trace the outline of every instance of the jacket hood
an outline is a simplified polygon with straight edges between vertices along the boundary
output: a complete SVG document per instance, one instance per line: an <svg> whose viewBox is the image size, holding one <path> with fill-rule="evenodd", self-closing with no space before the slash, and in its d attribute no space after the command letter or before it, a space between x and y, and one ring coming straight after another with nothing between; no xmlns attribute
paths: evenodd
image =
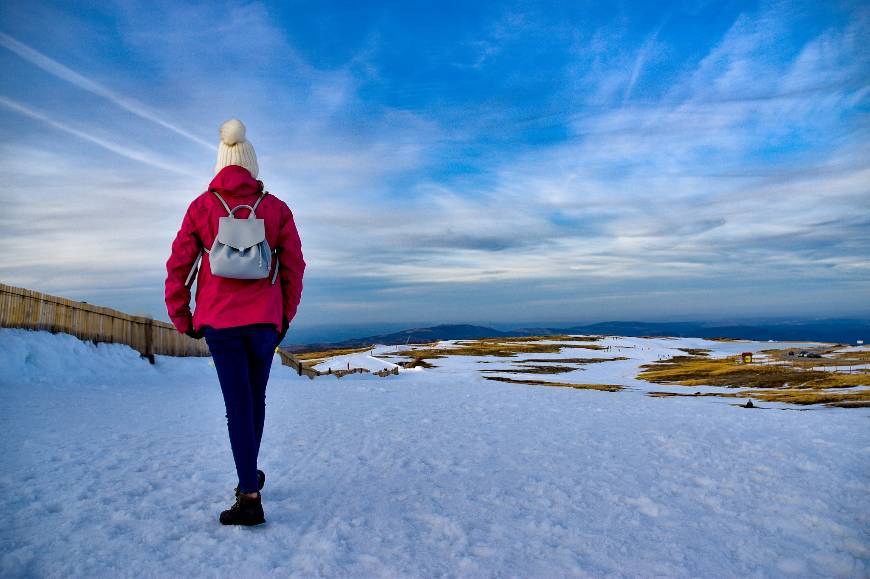
<svg viewBox="0 0 870 579"><path fill-rule="evenodd" d="M243 196L258 193L263 189L263 183L253 178L248 170L238 165L228 165L220 170L215 176L209 185L208 190L216 190L218 193L237 196Z"/></svg>

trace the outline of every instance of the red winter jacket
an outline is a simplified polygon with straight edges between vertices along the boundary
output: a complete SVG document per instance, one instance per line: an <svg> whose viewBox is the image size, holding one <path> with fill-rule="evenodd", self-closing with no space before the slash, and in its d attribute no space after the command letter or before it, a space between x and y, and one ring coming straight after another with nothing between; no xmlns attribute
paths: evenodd
<svg viewBox="0 0 870 579"><path fill-rule="evenodd" d="M172 245L171 254L166 264L165 299L170 318L179 332L184 333L192 328L198 332L205 324L217 329L257 323L273 323L280 333L295 316L302 292L302 282L305 264L301 250L301 243L292 214L286 203L269 194L264 197L256 211L257 217L264 219L267 242L271 248L279 248L279 283L271 284L271 277L254 280L234 279L212 276L208 261L208 254L204 252L197 277L196 307L192 317L190 310L190 289L184 284L201 247L211 248L217 233L219 218L228 214L211 190L216 190L231 208L244 204L252 206L262 191L263 185L241 166L231 165L223 168L213 179L208 190L194 199L187 210L179 231ZM235 213L236 218L247 218L250 210L243 208Z"/></svg>

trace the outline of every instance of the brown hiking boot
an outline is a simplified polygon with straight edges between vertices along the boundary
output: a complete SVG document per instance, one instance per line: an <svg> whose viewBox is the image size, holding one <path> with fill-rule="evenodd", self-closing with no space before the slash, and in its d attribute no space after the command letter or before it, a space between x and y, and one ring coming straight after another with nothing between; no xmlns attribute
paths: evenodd
<svg viewBox="0 0 870 579"><path fill-rule="evenodd" d="M229 509L222 512L219 518L221 523L225 525L244 525L246 526L257 525L265 522L261 499L261 494L257 491L257 495L254 499L244 494L237 494L236 501Z"/></svg>

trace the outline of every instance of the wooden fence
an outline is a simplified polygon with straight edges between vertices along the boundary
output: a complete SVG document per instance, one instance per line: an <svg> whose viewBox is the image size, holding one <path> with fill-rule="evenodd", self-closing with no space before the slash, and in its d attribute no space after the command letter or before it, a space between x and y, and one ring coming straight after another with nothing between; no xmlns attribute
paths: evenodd
<svg viewBox="0 0 870 579"><path fill-rule="evenodd" d="M320 376L333 376L340 378L346 375L358 373L369 373L370 370L362 368L356 368L345 370L337 370L319 371L310 366L306 366L300 359L293 354L282 349L278 348L277 351L281 358L282 364L291 368L298 373L299 376L305 375L310 379ZM398 375L399 371L399 366L391 369L383 369L372 373L378 376L383 377L390 375Z"/></svg>
<svg viewBox="0 0 870 579"><path fill-rule="evenodd" d="M113 309L67 299L0 283L0 327L23 328L67 333L82 339L98 342L119 343L130 346L153 363L154 355L185 356L210 356L205 340L195 340L185 335L179 334L172 324L154 320L148 317L131 315Z"/></svg>
<svg viewBox="0 0 870 579"><path fill-rule="evenodd" d="M323 374L322 373L310 367L305 366L295 355L282 349L278 348L277 352L280 356L283 365L291 368L301 376L304 375L311 379L312 379Z"/></svg>

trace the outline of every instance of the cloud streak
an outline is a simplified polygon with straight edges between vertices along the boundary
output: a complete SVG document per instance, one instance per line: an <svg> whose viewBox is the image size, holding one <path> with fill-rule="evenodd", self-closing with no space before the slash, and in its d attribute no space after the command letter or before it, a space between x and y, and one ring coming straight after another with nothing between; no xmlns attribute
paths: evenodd
<svg viewBox="0 0 870 579"><path fill-rule="evenodd" d="M0 32L0 45L11 51L26 61L55 76L72 84L77 87L107 100L127 111L143 119L150 121L210 150L214 149L213 143L208 142L166 120L141 102L113 91L93 81L5 33Z"/></svg>
<svg viewBox="0 0 870 579"><path fill-rule="evenodd" d="M296 215L309 265L301 323L358 321L370 316L439 321L523 316L554 319L587 311L604 318L637 311L655 312L666 295L672 311L705 312L781 301L781 308L855 311L870 292L870 235L863 215L870 214L870 137L864 116L868 59L861 55L861 14L821 23L776 4L737 13L709 28L706 16L673 11L666 26L596 15L528 12L510 20L502 38L490 33L504 19L451 21L431 32L411 28L402 13L359 22L361 48L330 18L324 30L284 18L267 4L231 4L233 32L252 36L252 42L211 47L204 42L223 21L223 12L160 4L160 27L129 4L117 23L133 62L107 63L147 86L157 80L173 88L176 101L166 114L193 127L212 126L231 115L245 119L268 189L288 202ZM82 159L31 128L27 148L2 148L11 181L44 194L50 203L32 204L23 196L10 205L18 223L40 222L38 227L14 227L15 242L44 247L39 267L10 259L0 274L38 288L132 299L139 287L154 315L161 316L162 265L186 204L204 187L210 161L194 176L203 142L173 142L171 160L148 152L167 150L154 121L141 115L110 115L66 98L35 106L24 91L0 97L0 107L96 144L112 154ZM28 54L30 82L51 82L50 90L97 93L88 79L22 44L14 54ZM117 236L114 246L96 246L92 232L109 229ZM120 154L142 165L118 171L111 156ZM79 232L63 230L64 217L72 214L84 225ZM50 248L59 244L73 249L60 264ZM121 146L100 134L132 135ZM181 190L174 174L189 176ZM58 186L59 174L76 175Z"/></svg>
<svg viewBox="0 0 870 579"><path fill-rule="evenodd" d="M656 41L665 23L663 21L645 41L638 51L628 79L626 88L622 98L623 104L630 99L635 86L642 71L654 51Z"/></svg>
<svg viewBox="0 0 870 579"><path fill-rule="evenodd" d="M187 176L196 176L196 173L185 168L158 157L151 153L123 146L101 138L90 133L71 126L61 121L54 119L43 113L6 97L0 96L0 104L8 109L26 117L43 123L48 126L75 136L79 138L97 145L108 151L139 162L144 163L154 168L168 171Z"/></svg>

